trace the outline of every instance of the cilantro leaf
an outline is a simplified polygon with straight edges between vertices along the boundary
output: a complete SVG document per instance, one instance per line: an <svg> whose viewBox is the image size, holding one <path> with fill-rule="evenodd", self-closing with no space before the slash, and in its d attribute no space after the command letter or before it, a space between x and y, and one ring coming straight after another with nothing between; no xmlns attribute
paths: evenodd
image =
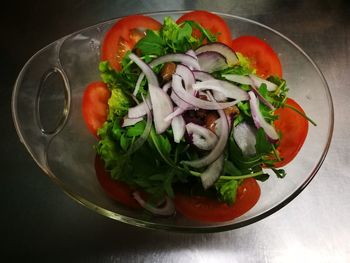
<svg viewBox="0 0 350 263"><path fill-rule="evenodd" d="M235 202L237 194L237 190L240 182L240 180L218 180L215 184L215 189L217 190L219 199L229 204L233 204Z"/></svg>
<svg viewBox="0 0 350 263"><path fill-rule="evenodd" d="M257 154L262 154L260 155L266 154L270 154L273 149L271 144L268 140L263 128L259 128L257 131L256 136L256 143L255 147Z"/></svg>
<svg viewBox="0 0 350 263"><path fill-rule="evenodd" d="M145 121L141 121L132 126L128 127L126 133L127 136L130 137L134 137L141 136L144 130L146 125Z"/></svg>
<svg viewBox="0 0 350 263"><path fill-rule="evenodd" d="M135 48L140 49L143 55L155 55L159 56L164 55L166 51L165 48L165 42L164 40L157 31L149 30L146 31L146 36L139 41L136 45Z"/></svg>

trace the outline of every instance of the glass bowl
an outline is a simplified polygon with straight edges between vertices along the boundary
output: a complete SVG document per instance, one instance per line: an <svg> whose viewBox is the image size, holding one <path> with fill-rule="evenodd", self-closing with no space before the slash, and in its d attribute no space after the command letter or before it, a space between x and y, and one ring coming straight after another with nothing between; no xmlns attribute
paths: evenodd
<svg viewBox="0 0 350 263"><path fill-rule="evenodd" d="M310 125L308 135L302 149L294 160L285 167L287 175L283 180L272 176L265 183L259 183L261 188L261 198L255 206L245 214L233 220L219 223L202 223L189 220L178 214L172 217L153 217L143 211L128 209L107 197L96 178L94 166L96 138L90 134L83 121L81 107L83 91L88 83L100 79L98 69L100 54L100 44L105 34L117 19L101 23L79 31L53 42L35 54L25 65L19 75L14 88L12 100L12 110L14 123L19 137L35 161L50 178L75 200L96 212L113 219L141 227L189 232L215 232L233 229L253 223L274 213L295 198L310 182L320 168L327 153L331 140L333 129L333 106L330 91L322 74L310 57L298 46L280 33L266 26L254 21L236 16L217 13L227 22L232 31L233 37L244 35L253 35L265 40L273 47L279 56L283 67L284 77L290 90L289 96L295 99L312 119L316 121L317 127ZM186 12L178 11L176 12L162 12L145 14L161 21L166 15L176 19Z"/></svg>

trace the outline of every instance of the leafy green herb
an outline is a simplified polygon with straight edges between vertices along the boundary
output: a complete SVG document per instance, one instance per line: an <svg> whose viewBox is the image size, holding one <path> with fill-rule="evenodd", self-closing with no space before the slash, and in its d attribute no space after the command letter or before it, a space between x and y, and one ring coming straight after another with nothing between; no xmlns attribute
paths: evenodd
<svg viewBox="0 0 350 263"><path fill-rule="evenodd" d="M151 55L149 54L160 56L165 54L166 52L165 46L166 44L164 40L160 35L159 32L151 30L147 30L146 32L146 36L142 39L136 44L136 48L141 50L143 55Z"/></svg>
<svg viewBox="0 0 350 263"><path fill-rule="evenodd" d="M106 60L100 63L99 68L102 80L107 84L111 91L108 120L98 132L100 140L95 149L105 162L106 169L110 171L112 177L124 182L133 187L140 187L150 195L149 201L155 204L166 195L173 197L175 193L173 187L178 183L188 182L200 192L214 196L230 204L235 202L238 187L244 179L252 177L263 182L270 176L261 167L269 168L281 179L287 173L282 169L273 168L275 162L280 161L275 144L269 142L263 129L258 129L256 136L256 154L252 156L244 156L233 138L231 133L225 153L225 162L221 175L213 187L205 192L200 182L200 176L204 169L193 169L184 165L181 161L197 159L204 155L184 140L177 144L172 143L173 136L171 128L162 134L157 134L153 127L146 142L136 151L131 154L127 154L144 131L147 122L143 121L129 127L121 127L122 121L128 110L134 103L131 96L141 71L129 58L129 50L121 62L123 70L115 71ZM167 16L162 27L159 31L146 30L146 36L136 44L135 50L147 64L156 57L170 53L185 52L191 49L196 49L204 43L217 41L217 37L197 23L192 21L185 21L179 25ZM287 90L286 81L275 76L268 79L279 87L274 91L268 91L265 83L258 87L258 91L263 97L277 108L286 106ZM256 72L248 58L238 53L239 64L212 73L212 76L218 79L225 79L224 74L248 75ZM234 126L244 121L252 122L249 100L237 103L240 112L233 122ZM266 120L271 123L277 118L268 106L260 103L259 109ZM142 99L140 94L147 95L147 80L143 79L137 99ZM234 83L243 90L250 91L251 86ZM201 32L201 38L197 39L192 36L193 30ZM164 65L160 65L153 69L157 75Z"/></svg>
<svg viewBox="0 0 350 263"><path fill-rule="evenodd" d="M126 135L129 137L136 137L141 136L144 130L146 125L145 121L141 121L137 123L133 126L130 126L127 130Z"/></svg>
<svg viewBox="0 0 350 263"><path fill-rule="evenodd" d="M108 101L109 110L108 111L108 119L113 119L115 114L117 117L124 116L126 115L131 104L129 99L120 88L115 88L111 90L111 95Z"/></svg>
<svg viewBox="0 0 350 263"><path fill-rule="evenodd" d="M250 73L256 74L256 69L251 65L251 61L249 59L239 52L236 52L237 58L238 56L239 63L241 66L247 69L249 69Z"/></svg>
<svg viewBox="0 0 350 263"><path fill-rule="evenodd" d="M259 128L256 135L256 144L255 146L257 154L261 154L262 155L266 154L270 154L272 150L272 146L270 142L269 142L265 133L263 129L261 128Z"/></svg>
<svg viewBox="0 0 350 263"><path fill-rule="evenodd" d="M218 192L219 199L231 205L232 204L235 202L237 194L237 190L240 182L242 180L224 180L220 179L215 183L215 187Z"/></svg>
<svg viewBox="0 0 350 263"><path fill-rule="evenodd" d="M159 56L164 55L170 53L175 53L179 52L183 53L190 49L195 49L202 45L205 39L209 42L216 42L216 37L207 30L205 29L199 24L193 21L186 21L179 25L170 17L165 17L163 25L159 32L157 31L147 30L146 36L137 43L135 47L141 51L142 55L154 55ZM201 32L203 37L201 39L197 39L194 37L192 35L193 28L197 29Z"/></svg>

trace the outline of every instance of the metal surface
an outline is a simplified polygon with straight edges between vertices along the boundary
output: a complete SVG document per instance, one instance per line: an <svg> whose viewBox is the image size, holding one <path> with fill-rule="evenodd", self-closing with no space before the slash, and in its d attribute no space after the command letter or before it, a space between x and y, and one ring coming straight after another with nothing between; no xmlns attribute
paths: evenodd
<svg viewBox="0 0 350 263"><path fill-rule="evenodd" d="M2 201L0 232L4 245L0 246L1 256L16 261L22 257L27 261L90 262L350 262L350 252L350 145L347 140L350 136L349 102L350 96L350 2L346 0L306 1L249 0L245 1L131 1L68 1L28 1L24 3L13 1L6 7L2 7L1 24L2 39L0 43L1 65L0 111L1 127L1 173L0 197ZM203 9L234 14L256 20L274 28L299 44L315 61L323 72L332 92L335 108L335 130L332 144L326 160L313 181L294 201L273 215L257 223L237 230L214 234L183 234L146 230L119 223L103 217L74 202L59 189L36 165L19 141L13 126L10 109L11 92L16 77L26 60L40 48L63 36L82 28L112 18L133 13L182 9Z"/></svg>

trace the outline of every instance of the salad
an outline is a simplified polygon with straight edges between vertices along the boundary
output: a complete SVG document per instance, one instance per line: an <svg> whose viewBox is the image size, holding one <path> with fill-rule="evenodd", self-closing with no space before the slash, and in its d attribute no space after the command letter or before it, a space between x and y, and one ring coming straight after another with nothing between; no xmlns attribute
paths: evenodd
<svg viewBox="0 0 350 263"><path fill-rule="evenodd" d="M208 222L217 222L231 220L245 213L259 201L260 189L257 181L266 181L270 176L285 177L286 173L282 168L294 158L302 146L307 135L309 119L297 102L288 97L287 83L282 76L282 66L276 53L268 43L254 36L232 36L229 27L221 17L206 11L194 11L185 14L175 21L170 17L165 17L163 24L148 16L132 15L118 20L107 33L102 44L100 65L101 81L90 83L84 91L82 111L87 128L99 139L95 147L97 154L95 166L98 180L108 196L122 204L135 209L143 208L153 214L161 216L171 216L178 212L191 219Z"/></svg>

